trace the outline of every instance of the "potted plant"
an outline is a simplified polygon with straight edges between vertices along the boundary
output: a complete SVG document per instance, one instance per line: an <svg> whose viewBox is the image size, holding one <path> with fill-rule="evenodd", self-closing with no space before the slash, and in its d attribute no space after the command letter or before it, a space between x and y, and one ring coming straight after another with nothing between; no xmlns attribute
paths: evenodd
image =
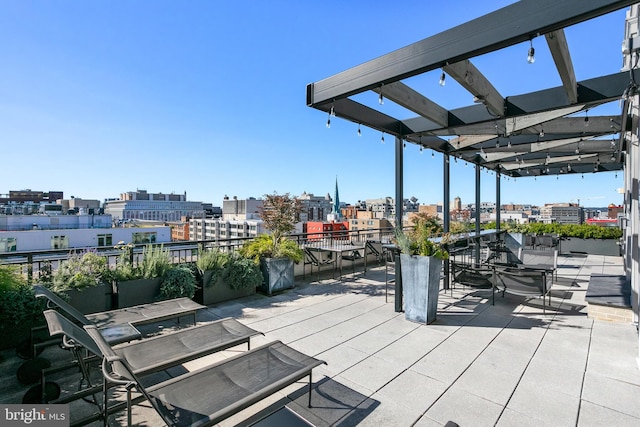
<svg viewBox="0 0 640 427"><path fill-rule="evenodd" d="M162 245L147 245L143 248L141 260L135 265L133 261L133 245L120 242L115 247L120 250L121 254L114 269L110 271L109 275L114 285L116 297L116 308L122 308L154 302L160 297L160 289L163 277L168 273L172 266L170 254Z"/></svg>
<svg viewBox="0 0 640 427"><path fill-rule="evenodd" d="M45 308L44 302L40 299L36 299L32 286L28 284L17 267L0 264L0 333L2 337L0 341L0 350L8 348L18 347L18 354L24 357L32 357L30 345L29 346L31 329L37 326L46 325L42 312ZM39 341L49 336L45 334L46 336L38 337ZM25 344L19 346L20 342Z"/></svg>
<svg viewBox="0 0 640 427"><path fill-rule="evenodd" d="M435 242L434 237L443 230L436 218L425 214L419 214L414 221L413 228L405 233L399 229L396 233L396 240L400 253L400 266L404 298L405 318L411 321L428 324L436 320L437 307L442 260L448 258L448 253L445 248L446 238Z"/></svg>
<svg viewBox="0 0 640 427"><path fill-rule="evenodd" d="M62 261L58 269L52 272L48 279L43 284L62 297L78 310L85 314L109 310L112 308L112 288L105 279L108 271L106 258L93 251L85 252L71 252L66 261Z"/></svg>
<svg viewBox="0 0 640 427"><path fill-rule="evenodd" d="M294 276L294 264L303 260L305 254L296 242L286 238L295 228L296 218L301 209L300 202L295 198L290 197L289 192L282 195L275 193L264 195L265 199L259 210L259 214L264 223L265 228L271 234L262 234L245 244L240 251L242 256L253 259L261 268L263 275L263 283L260 289L269 295L275 292L295 287Z"/></svg>
<svg viewBox="0 0 640 427"><path fill-rule="evenodd" d="M196 264L202 281L201 287L196 293L198 302L207 305L238 298L254 294L262 282L262 274L258 265L251 259L246 258L234 253L223 252L217 247L207 251L199 250Z"/></svg>

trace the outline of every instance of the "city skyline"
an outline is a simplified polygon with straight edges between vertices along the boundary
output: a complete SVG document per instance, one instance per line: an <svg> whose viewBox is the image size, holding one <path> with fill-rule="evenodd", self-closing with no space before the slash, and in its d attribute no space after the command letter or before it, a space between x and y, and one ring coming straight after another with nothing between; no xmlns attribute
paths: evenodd
<svg viewBox="0 0 640 427"><path fill-rule="evenodd" d="M35 189L19 188L21 189L0 190L0 196L4 195L8 196L10 191L31 191L47 193L53 191L64 193L64 199L68 200L74 198L84 200L96 200L102 203L106 201L123 200L118 197L110 197L106 199L99 199L89 196L77 196L71 192L59 189L53 190L52 189L46 190L41 188ZM584 208L603 208L608 206L612 203L599 204L597 203L585 205L582 200L576 199L559 201L547 202L539 204L525 202L519 203L514 203L501 201L501 206L510 205L519 205L540 207L549 204L575 203ZM186 193L186 200L196 202L209 203L216 207L220 207L225 197L232 198L236 197L241 200L253 198L258 199L262 199L264 195L249 195L245 197L240 197L236 195L226 194L220 199L219 203L214 200L196 200L190 197L188 190ZM383 199L389 197L393 199L393 195L387 195L365 199L361 198L354 201L340 201L340 205L351 206L357 205L361 201ZM153 191L146 189L138 188L135 190L129 190L119 193L119 195L129 192L142 191L152 194L178 194L159 191ZM306 194L318 197L323 197L327 195L333 200L333 195L329 192L316 193L309 190ZM421 202L418 198L417 203L420 205L442 205L444 201L440 200L435 202ZM469 201L460 198L462 207L475 205L475 200ZM481 200L481 204L495 204L495 200ZM450 201L451 205L459 196L453 196ZM405 195L405 200L411 199L412 195ZM291 194L292 197L299 197L303 194ZM279 192L280 195L286 192Z"/></svg>
<svg viewBox="0 0 640 427"><path fill-rule="evenodd" d="M67 1L63 7L45 2L4 2L0 7L0 36L12 42L0 46L4 65L0 70L0 136L5 149L3 183L7 190L26 188L68 188L75 197L104 199L114 197L111 188L144 188L150 191L186 192L192 200L216 202L225 195L249 198L273 192L329 194L337 175L342 199L353 204L358 200L395 196L394 140L389 134L382 145L380 133L363 127L358 137L356 124L335 118L327 129L327 116L304 105L306 85L514 2L503 0L484 2L462 1L433 5L401 0L400 10L412 10L423 25L402 27L401 31L381 17L382 3L327 1L320 6L310 2L191 2L185 5L172 2L98 3ZM621 203L622 174L606 173L501 180L501 203L540 204L576 201L587 207ZM497 53L477 58L476 66L500 86L501 92L528 91L560 83L548 49L542 40L536 42L536 63L526 64L527 43ZM578 80L620 71L625 9L566 30L567 41L589 38L592 51L572 51ZM442 156L409 144L405 150L405 199L415 195L422 204L434 204L442 200ZM438 85L439 71L413 82L418 86L433 85L433 101L450 108L469 104L468 94L450 78L443 88ZM474 168L461 162L451 164L451 196L474 201ZM495 201L495 175L482 171L481 201ZM591 110L589 115L619 113L618 103ZM516 83L504 78L505 66L520 77ZM376 101L374 92L357 96L364 103ZM384 108L401 108L388 101Z"/></svg>

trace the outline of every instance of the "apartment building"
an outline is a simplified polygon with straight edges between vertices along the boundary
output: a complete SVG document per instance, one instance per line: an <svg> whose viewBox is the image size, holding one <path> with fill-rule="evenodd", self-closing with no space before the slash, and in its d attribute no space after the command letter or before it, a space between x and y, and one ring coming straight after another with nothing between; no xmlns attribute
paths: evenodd
<svg viewBox="0 0 640 427"><path fill-rule="evenodd" d="M104 213L112 215L114 219L127 221L131 220L152 221L178 221L182 216L198 217L203 218L205 215L205 210L202 202L192 201L186 201L187 196L186 193L182 194L149 193L145 190L139 190L135 192L122 193L119 200L107 200L104 204Z"/></svg>

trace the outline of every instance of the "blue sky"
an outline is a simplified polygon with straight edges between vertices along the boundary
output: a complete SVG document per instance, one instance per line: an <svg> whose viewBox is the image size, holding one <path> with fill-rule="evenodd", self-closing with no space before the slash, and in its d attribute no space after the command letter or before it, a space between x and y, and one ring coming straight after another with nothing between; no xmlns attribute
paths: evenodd
<svg viewBox="0 0 640 427"><path fill-rule="evenodd" d="M503 0L434 2L414 1L236 1L51 1L1 0L0 9L0 139L3 160L0 193L23 189L64 191L65 196L104 200L138 188L154 192L187 192L188 199L221 205L223 196L258 197L274 191L299 195L304 191L318 195L332 193L338 177L341 201L348 202L394 195L394 143L390 135L382 145L379 132L364 128L358 138L356 124L335 118L327 130L325 114L305 106L305 85L317 81L512 3ZM622 186L622 172L567 176L502 180L501 202L544 204L579 200L584 206L602 206L623 201L616 189ZM472 60L505 97L561 84L543 38L535 38L536 63L526 64L527 43ZM621 10L566 31L578 80L620 71L625 10ZM415 196L422 204L442 201L442 158L409 144L405 151L405 197ZM406 82L448 109L471 104L470 95L449 79L445 87L438 86L439 72L432 72ZM460 162L451 166L451 195L461 197L464 204L474 202L474 169ZM495 201L495 176L482 172L482 201ZM620 113L617 102L590 112L594 115ZM357 96L362 103L378 102L373 92ZM388 101L383 107L393 114L395 107Z"/></svg>

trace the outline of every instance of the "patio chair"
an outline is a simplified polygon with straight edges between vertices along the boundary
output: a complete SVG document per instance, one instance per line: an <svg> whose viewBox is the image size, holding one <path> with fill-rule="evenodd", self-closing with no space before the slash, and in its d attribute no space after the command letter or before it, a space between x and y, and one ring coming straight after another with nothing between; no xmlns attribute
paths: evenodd
<svg viewBox="0 0 640 427"><path fill-rule="evenodd" d="M340 275L342 278L342 261L346 260L351 262L350 263L352 268L352 274L355 274L355 262L363 258L360 252L360 250L356 249L353 250L348 252L347 254L341 255Z"/></svg>
<svg viewBox="0 0 640 427"><path fill-rule="evenodd" d="M545 269L551 272L553 281L557 279L558 259L558 249L548 250L534 250L521 248L518 252L518 258L524 267L529 268Z"/></svg>
<svg viewBox="0 0 640 427"><path fill-rule="evenodd" d="M157 322L172 318L189 315L193 316L194 324L196 324L196 312L206 307L195 302L188 298L180 298L162 301L120 309L84 315L46 287L42 285L34 285L35 296L47 298L50 304L53 304L70 316L77 322L84 325L89 324L94 324L99 328L103 329L128 324L137 325Z"/></svg>
<svg viewBox="0 0 640 427"><path fill-rule="evenodd" d="M378 241L367 240L365 244L365 256L370 255L374 255L379 266L383 260L383 250L382 243Z"/></svg>
<svg viewBox="0 0 640 427"><path fill-rule="evenodd" d="M311 274L313 274L313 266L317 267L317 281L319 282L320 267L333 264L334 266L332 278L335 278L335 266L336 258L322 258L322 251L315 251L310 248L304 248L305 258L305 264L311 264Z"/></svg>
<svg viewBox="0 0 640 427"><path fill-rule="evenodd" d="M495 278L494 280L494 268L486 265L478 265L451 261L452 281L459 284L473 288L486 289L492 289Z"/></svg>
<svg viewBox="0 0 640 427"><path fill-rule="evenodd" d="M134 373L139 376L161 371L207 355L246 343L250 351L250 338L262 333L245 326L233 318L226 318L216 321L170 333L166 333L147 339L117 346L113 351L119 356L127 359ZM78 347L82 346L92 354L99 355L100 351L84 330L56 311L47 309L44 314L51 336L63 336L63 347L73 350L76 361L89 387L55 402L56 403L66 403L98 392L101 388L92 386L89 380L88 368L85 357L78 352ZM69 365L45 370L42 377L42 389L44 392L45 380L45 375L68 369Z"/></svg>
<svg viewBox="0 0 640 427"><path fill-rule="evenodd" d="M543 315L546 314L546 304L545 300L548 294L550 303L550 292L552 284L551 278L552 274L543 269L516 268L502 267L495 267L495 289L502 292L502 297L506 293L522 296L529 298L542 298L543 306Z"/></svg>
<svg viewBox="0 0 640 427"><path fill-rule="evenodd" d="M91 324L83 327L99 348L103 358L102 369L105 384L115 384L124 386L127 392L127 401L108 406L108 393L103 393L105 413L103 420L106 427L108 414L127 408L127 423L131 426L131 406L147 399L168 426L209 426L214 425L303 378L309 376L309 407L311 407L312 369L326 362L306 355L295 350L278 341L270 343L202 368L148 387L142 384L127 358L119 355L105 341L97 328ZM132 399L132 392L134 388L142 395Z"/></svg>

